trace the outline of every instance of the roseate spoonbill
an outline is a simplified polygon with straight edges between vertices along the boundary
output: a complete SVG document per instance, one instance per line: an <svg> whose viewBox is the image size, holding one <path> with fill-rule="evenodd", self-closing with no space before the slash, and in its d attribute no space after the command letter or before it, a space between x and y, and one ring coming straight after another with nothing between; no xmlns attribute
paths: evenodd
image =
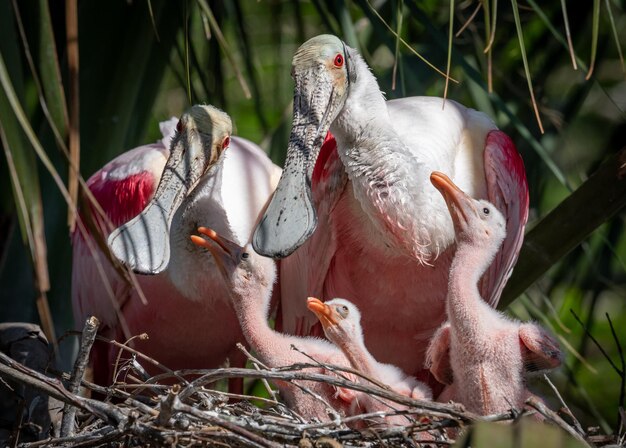
<svg viewBox="0 0 626 448"><path fill-rule="evenodd" d="M433 172L430 177L433 184L441 193L448 207L454 226L456 237L456 252L452 261L446 305L449 322L434 337L428 350L428 356L435 376L445 383L453 382L453 399L462 403L470 410L482 414L503 412L511 408L521 408L530 392L526 389L523 372L557 367L561 361L561 353L558 343L539 325L511 320L492 308L481 296L477 286L481 276L492 261L505 237L506 221L497 208L487 201L474 199L462 191L443 173Z"/></svg>
<svg viewBox="0 0 626 448"><path fill-rule="evenodd" d="M371 378L389 387L396 392L416 399L427 400L432 400L432 393L429 387L406 374L393 365L378 362L369 352L365 346L360 321L361 317L358 308L348 300L337 298L324 302L316 298L310 297L307 300L307 306L319 319L326 337L338 347L350 362L351 367ZM368 412L387 411L391 408L397 410L407 409L408 407L369 397L362 405ZM409 416L395 415L385 417L385 423L391 425L406 425L413 420Z"/></svg>
<svg viewBox="0 0 626 448"><path fill-rule="evenodd" d="M272 289L276 276L274 261L256 254L249 245L245 248L217 234L214 230L201 227L197 231L210 240L192 234L191 239L196 245L208 249L215 259L226 285L230 288L233 305L245 337L261 361L270 367L288 366L297 363L312 363L311 359L302 353L292 349L292 345L321 363L348 366L348 360L334 345L323 339L282 334L272 329L268 322ZM326 405L320 400L291 383L277 381L276 385L288 406L304 418L317 418L324 421L329 419ZM339 411L347 415L352 415L358 411L358 397L365 395L348 389L338 388L324 383L304 381L299 383L325 400L335 411ZM321 367L306 370L321 373L330 373Z"/></svg>
<svg viewBox="0 0 626 448"><path fill-rule="evenodd" d="M222 278L215 268L213 258L197 250L188 237L200 222L208 223L233 240L246 241L262 208L276 185L280 171L259 147L248 141L231 136L231 121L227 114L211 106L194 106L181 117L160 124L164 137L161 142L133 149L117 157L92 176L86 183L108 217L110 222L93 213L81 212L83 220L90 218L94 224L88 236L96 252L89 251L88 242L78 231L73 234L73 260L72 293L75 322L82 322L90 315L96 315L102 323L105 335L123 342L131 335L148 333L149 341L134 341L136 348L173 369L217 367L228 359L235 365L246 361L235 345L244 339ZM110 238L114 253L131 267L156 275L136 277L147 300L144 304L136 290L108 261L109 255L100 250L111 230L130 220L132 224L113 233ZM94 348L94 378L101 384L110 383L117 350L104 345ZM103 270L113 294L108 294L98 269ZM171 243L171 263L167 260ZM195 275L201 265L203 275Z"/></svg>
<svg viewBox="0 0 626 448"><path fill-rule="evenodd" d="M311 297L307 298L307 308L317 316L328 339L341 349L353 368L389 386L393 390L400 394L423 400L432 400L432 393L428 386L403 372L402 370L395 366L378 362L369 352L365 346L362 329L360 324L361 316L357 307L348 300L337 298L324 302L316 298Z"/></svg>
<svg viewBox="0 0 626 448"><path fill-rule="evenodd" d="M429 175L434 169L448 173L458 185L474 197L487 198L501 210L507 219L507 238L495 262L483 278L481 286L486 300L494 306L517 258L528 213L528 190L522 161L511 140L484 114L448 100L443 108L442 98L416 97L385 101L374 76L360 55L335 36L323 35L310 39L298 49L293 59L292 72L295 83L293 121L286 162L278 187L255 232L253 242L257 253L278 258L289 256L281 262L282 328L289 333L310 334L315 321L300 300L289 299L311 295L322 298L351 297L361 310L366 347L378 360L398 366L406 372L416 375L423 367L424 354L430 338L445 318L445 296L454 240L452 222L441 197L429 183ZM394 315L393 325L389 325L388 312L403 309ZM329 129L336 141L325 139Z"/></svg>

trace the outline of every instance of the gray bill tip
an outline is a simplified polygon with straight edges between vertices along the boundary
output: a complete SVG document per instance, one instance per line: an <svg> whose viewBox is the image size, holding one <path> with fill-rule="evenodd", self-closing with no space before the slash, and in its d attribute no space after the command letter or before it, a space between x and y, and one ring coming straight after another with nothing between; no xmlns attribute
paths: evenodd
<svg viewBox="0 0 626 448"><path fill-rule="evenodd" d="M262 219L257 226L254 233L252 243L254 249L258 254L276 259L287 257L302 245L313 233L317 224L317 215L312 203L310 193L304 182L304 175L301 182L283 174L275 193Z"/></svg>
<svg viewBox="0 0 626 448"><path fill-rule="evenodd" d="M156 209L152 208L143 212L127 223L119 227L109 235L107 242L112 253L120 262L132 269L135 273L151 275L162 273L167 267L170 257L170 246L168 226L164 218L156 219L152 215Z"/></svg>

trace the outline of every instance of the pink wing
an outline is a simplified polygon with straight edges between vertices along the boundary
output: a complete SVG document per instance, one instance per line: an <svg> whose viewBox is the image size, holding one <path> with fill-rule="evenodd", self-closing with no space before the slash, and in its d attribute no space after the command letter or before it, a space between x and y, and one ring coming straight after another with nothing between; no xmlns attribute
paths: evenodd
<svg viewBox="0 0 626 448"><path fill-rule="evenodd" d="M308 278L308 291L317 297L325 298L324 284L328 281L328 272L337 248L337 236L333 226L333 211L345 189L348 179L347 175L338 154L336 141L332 135L328 133L313 174L312 179L313 200L317 207L318 219L318 226L311 238L310 247L316 248L310 255Z"/></svg>
<svg viewBox="0 0 626 448"><path fill-rule="evenodd" d="M562 363L563 357L558 341L546 330L539 325L534 323L525 323L520 325L519 330L520 346L522 350L522 355L526 372L534 372L556 368Z"/></svg>
<svg viewBox="0 0 626 448"><path fill-rule="evenodd" d="M507 223L507 235L491 266L482 277L480 284L480 289L483 297L492 307L496 307L503 289L511 274L518 257L523 240L525 226L528 218L529 198L529 193L523 161L512 140L504 132L497 130L491 130L487 136L484 154L484 163L488 194L488 200L494 204L505 216Z"/></svg>
<svg viewBox="0 0 626 448"><path fill-rule="evenodd" d="M75 323L79 328L86 318L92 315L98 316L102 324L112 328L122 321L120 311L121 306L133 293L133 287L118 271L111 261L106 246L106 238L112 230L140 213L152 197L157 186L169 152L161 142L155 144L139 147L122 154L99 170L87 181L87 185L106 216L102 216L83 194L80 216L85 228L84 234L77 228L72 235L73 255L72 278L72 299Z"/></svg>
<svg viewBox="0 0 626 448"><path fill-rule="evenodd" d="M450 323L445 321L437 330L431 339L427 351L425 364L437 381L443 384L449 385L453 383L453 371L451 365L449 350L450 348Z"/></svg>

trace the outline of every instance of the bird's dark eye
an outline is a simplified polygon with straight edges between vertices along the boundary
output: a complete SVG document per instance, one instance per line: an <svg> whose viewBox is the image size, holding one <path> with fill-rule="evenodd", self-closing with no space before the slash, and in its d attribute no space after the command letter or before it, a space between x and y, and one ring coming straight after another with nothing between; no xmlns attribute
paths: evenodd
<svg viewBox="0 0 626 448"><path fill-rule="evenodd" d="M490 213L490 212L489 208L485 207L484 209L483 207L483 212L485 215L489 215Z"/></svg>
<svg viewBox="0 0 626 448"><path fill-rule="evenodd" d="M242 258L244 259L248 259L249 257L249 253L245 252L242 253Z"/></svg>
<svg viewBox="0 0 626 448"><path fill-rule="evenodd" d="M179 120L176 126L176 131L181 134L184 128L184 124L183 126L182 120Z"/></svg>
<svg viewBox="0 0 626 448"><path fill-rule="evenodd" d="M349 311L347 306L343 305L339 306L337 306L336 309L338 313L341 317L346 318L348 315Z"/></svg>

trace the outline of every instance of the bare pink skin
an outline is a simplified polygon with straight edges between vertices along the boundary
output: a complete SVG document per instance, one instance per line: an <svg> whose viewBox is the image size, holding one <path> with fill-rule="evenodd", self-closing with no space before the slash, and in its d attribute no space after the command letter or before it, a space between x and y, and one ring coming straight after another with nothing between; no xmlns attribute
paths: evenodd
<svg viewBox="0 0 626 448"><path fill-rule="evenodd" d="M500 212L489 202L471 198L456 187L448 177L435 171L431 176L431 181L444 197L453 220L456 236L457 249L451 265L447 302L448 322L434 335L429 348L428 357L432 372L442 383L453 384L444 397L460 402L470 410L483 415L502 412L512 408L521 409L530 393L527 389L524 377L524 372L557 367L561 361L561 353L557 341L538 325L533 323L523 323L507 318L484 301L478 289L478 282L498 251L506 232L505 221Z"/></svg>
<svg viewBox="0 0 626 448"><path fill-rule="evenodd" d="M198 285L203 294L191 297L175 286L169 270L156 275L135 275L147 301L143 302L135 288L114 268L101 249L112 230L139 214L153 197L169 153L167 147L177 121L173 121L162 142L144 146L123 153L94 174L87 182L88 187L104 211L108 219L85 213L86 207L95 208L86 201L81 204L81 217L87 228L86 237L77 230L72 236L73 251L72 298L76 326L80 328L88 316L95 315L101 322L100 333L106 337L124 342L131 336L147 333L149 338L145 340L134 339L132 346L171 369L217 368L227 362L234 366L244 366L245 358L235 344L246 343L230 300L228 289L217 272L214 283L206 274ZM119 351L108 344L97 342L93 351L94 380L99 384L108 385L114 380L114 365ZM250 144L233 138L224 166L242 160L250 160L256 174L260 173L262 160L247 149ZM239 206L251 208L250 213L258 213L264 201L253 211L253 193L249 198L239 201ZM149 363L141 362L150 374L164 373ZM108 294L99 270L99 264L112 292L112 296ZM241 392L242 383L238 381L232 383L233 391ZM196 250L186 237L185 243ZM202 266L202 273L207 273L207 266Z"/></svg>
<svg viewBox="0 0 626 448"><path fill-rule="evenodd" d="M287 366L297 363L316 363L311 358L322 363L344 366L349 366L348 361L340 351L326 340L313 337L304 337L284 334L274 330L268 323L271 295L275 277L274 262L270 259L257 255L250 245L244 248L220 236L212 230L201 227L197 230L209 240L194 235L190 238L197 245L207 249L212 253L221 269L225 282L231 291L231 299L245 338L262 362L272 368ZM361 394L348 389L338 388L324 383L312 382L299 382L324 400L329 406L289 382L274 381L288 407L306 419L316 418L324 422L330 419L329 411L349 415L361 413L360 400ZM322 367L306 369L311 372L333 374ZM293 345L310 357L293 349ZM354 379L352 375L346 374L350 379Z"/></svg>
<svg viewBox="0 0 626 448"><path fill-rule="evenodd" d="M324 300L334 297L351 297L361 311L364 340L368 351L379 361L397 366L406 372L423 379L425 353L430 339L445 319L446 295L449 271L454 252L454 243L444 249L427 264L421 264L402 250L385 244L385 236L372 227L371 219L363 213L361 204L354 195L352 183L347 177L333 140L329 139L323 146L313 174L312 187L319 220L317 228L309 240L292 255L281 261L281 317L284 331L296 334L322 334L319 324L299 301L291 301L290 297L314 296ZM501 131L491 130L486 137L483 159L487 189L485 197L497 205L506 217L509 235L480 284L481 291L492 306L496 305L502 288L520 249L528 210L528 193L522 160L511 140ZM412 235L396 227L387 231L394 236L397 245L411 246ZM445 206L441 209L424 209L423 214L447 213ZM394 325L388 324L390 310L403 310L394 315ZM426 179L422 189L432 189Z"/></svg>

